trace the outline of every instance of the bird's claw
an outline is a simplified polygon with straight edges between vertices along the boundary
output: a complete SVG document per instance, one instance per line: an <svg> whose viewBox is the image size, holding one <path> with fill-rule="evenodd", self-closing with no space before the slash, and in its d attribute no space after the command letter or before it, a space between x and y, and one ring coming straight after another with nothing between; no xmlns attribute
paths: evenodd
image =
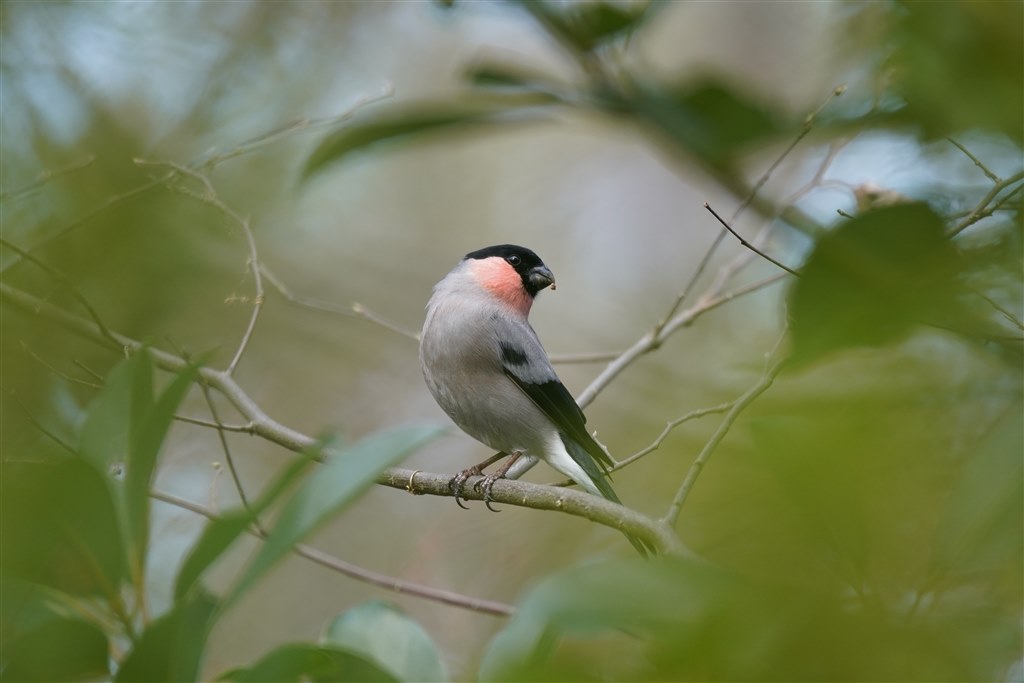
<svg viewBox="0 0 1024 683"><path fill-rule="evenodd" d="M483 501L488 510L495 512L500 512L500 510L493 508L491 504L493 500L491 494L494 483L499 479L504 477L500 474L492 474L484 476L473 484L473 489L481 493Z"/></svg>
<svg viewBox="0 0 1024 683"><path fill-rule="evenodd" d="M456 503L460 508L468 510L469 508L462 503L466 481L473 476L482 476L482 471L478 465L461 471L454 476L449 482L449 488L453 495Z"/></svg>

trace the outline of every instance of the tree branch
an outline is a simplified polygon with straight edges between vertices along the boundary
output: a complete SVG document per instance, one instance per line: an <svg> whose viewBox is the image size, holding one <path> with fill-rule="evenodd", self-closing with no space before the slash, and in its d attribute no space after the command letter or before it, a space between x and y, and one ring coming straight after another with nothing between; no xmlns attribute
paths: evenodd
<svg viewBox="0 0 1024 683"><path fill-rule="evenodd" d="M204 191L198 194L183 187L174 188L214 208L239 226L246 240L248 248L248 268L253 274L255 292L253 302L253 307L248 324L242 336L236 351L225 372L229 375L234 372L251 339L265 300L259 257L254 235L247 219L239 214L221 200L208 177L202 173L170 161L151 161L135 158L134 163L140 166L149 166L166 167L172 170L172 176L166 181L169 185L176 175L191 178L202 184Z"/></svg>
<svg viewBox="0 0 1024 683"><path fill-rule="evenodd" d="M620 531L626 531L648 541L661 552L681 552L681 542L668 527L633 510L592 495L543 485L514 481L499 481L491 491L494 502L543 510L556 510L584 518ZM292 451L305 451L319 442L274 420L258 406L227 372L203 366L199 371L199 380L220 391L251 424L256 435ZM107 339L95 322L67 312L4 283L0 283L0 300L110 348L123 349L134 353L142 348L141 342L114 332ZM452 497L449 487L450 475L418 472L400 468L389 468L378 477L378 483L395 488L407 489L412 493ZM180 372L189 366L185 358L151 347L150 352L156 365L165 371ZM468 486L463 496L472 500L482 498Z"/></svg>
<svg viewBox="0 0 1024 683"><path fill-rule="evenodd" d="M676 526L682 507L707 461L724 438L741 412L770 387L782 366L781 361L766 371L754 386L749 389L735 401L716 431L705 445L689 469L666 514L660 521L667 524L672 528Z"/></svg>
<svg viewBox="0 0 1024 683"><path fill-rule="evenodd" d="M794 276L799 277L799 273L758 249L758 248L749 242L738 233L711 207L709 203L705 202L703 207L712 214L727 231L735 237L742 245L769 262Z"/></svg>
<svg viewBox="0 0 1024 683"><path fill-rule="evenodd" d="M419 337L418 333L410 331L374 312L361 304L356 303L346 306L314 298L297 295L277 276L268 269L265 265L261 264L260 268L269 283L288 301L294 304L313 309L371 322L407 338L418 341Z"/></svg>
<svg viewBox="0 0 1024 683"><path fill-rule="evenodd" d="M1020 171L1012 176L994 185L973 210L959 223L951 230L948 236L951 238L956 236L968 227L991 214L994 209L1002 204L1002 200L990 209L989 204L1005 189L1024 179L1024 171ZM1016 189L1007 194L1012 196Z"/></svg>

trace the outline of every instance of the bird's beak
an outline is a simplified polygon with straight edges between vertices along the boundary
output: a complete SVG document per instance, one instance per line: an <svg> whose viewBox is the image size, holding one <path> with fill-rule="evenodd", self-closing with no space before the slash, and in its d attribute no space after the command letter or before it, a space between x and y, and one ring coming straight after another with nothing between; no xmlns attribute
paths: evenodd
<svg viewBox="0 0 1024 683"><path fill-rule="evenodd" d="M531 283L538 292L549 286L552 290L556 290L555 278L550 269L544 265L540 265L531 269L528 276Z"/></svg>

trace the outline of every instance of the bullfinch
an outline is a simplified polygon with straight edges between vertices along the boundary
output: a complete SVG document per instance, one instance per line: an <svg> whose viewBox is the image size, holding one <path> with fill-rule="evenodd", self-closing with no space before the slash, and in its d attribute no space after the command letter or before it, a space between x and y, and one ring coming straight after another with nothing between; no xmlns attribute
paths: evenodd
<svg viewBox="0 0 1024 683"><path fill-rule="evenodd" d="M586 429L584 414L556 374L528 318L535 296L547 287L555 288L554 274L532 250L507 243L470 252L433 289L421 335L419 355L425 381L436 402L465 433L500 453L495 458L459 473L451 482L457 503L466 480L500 457L508 454L509 460L495 473L476 483L488 503L493 482L506 474L516 460L526 455L540 458L591 493L620 503L607 478L613 461ZM639 552L645 555L653 549L641 539L626 535Z"/></svg>

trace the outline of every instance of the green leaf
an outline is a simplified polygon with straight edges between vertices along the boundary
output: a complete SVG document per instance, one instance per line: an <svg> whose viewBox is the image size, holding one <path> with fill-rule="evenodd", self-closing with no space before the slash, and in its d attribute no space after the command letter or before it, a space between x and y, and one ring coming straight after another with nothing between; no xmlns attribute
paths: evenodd
<svg viewBox="0 0 1024 683"><path fill-rule="evenodd" d="M1019 143L1024 139L1021 114L1024 108L1024 42L1021 27L1024 23L1024 4L1017 2L909 3L894 5L892 29L878 48L889 57L881 65L897 93L905 99L910 116L922 124L926 137L935 138L981 128L1003 133Z"/></svg>
<svg viewBox="0 0 1024 683"><path fill-rule="evenodd" d="M141 354L136 354L114 367L107 376L103 387L88 408L87 415L79 436L79 452L105 474L113 462L123 462L127 460L130 440L129 433L130 421L127 416L134 414L133 393L139 372L138 366L144 361ZM143 409L148 409L149 405L143 405Z"/></svg>
<svg viewBox="0 0 1024 683"><path fill-rule="evenodd" d="M604 43L628 30L635 28L642 20L650 3L640 5L634 4L628 7L612 3L600 1L572 3L564 10L550 3L539 0L516 0L519 4L536 17L548 32L564 43L568 43L585 52L589 52Z"/></svg>
<svg viewBox="0 0 1024 683"><path fill-rule="evenodd" d="M647 5L634 5L629 8L605 2L588 2L571 4L563 21L569 34L580 48L590 50L602 43L634 27L644 16Z"/></svg>
<svg viewBox="0 0 1024 683"><path fill-rule="evenodd" d="M287 683L305 681L347 683L375 682L388 683L398 680L376 665L355 654L335 648L301 644L290 644L281 647L268 654L251 667L231 670L218 679L238 683Z"/></svg>
<svg viewBox="0 0 1024 683"><path fill-rule="evenodd" d="M578 637L596 638L618 633L629 634L628 639L640 638L649 654L650 636L657 636L664 640L678 640L675 646L684 655L703 646L695 624L702 622L719 599L731 593L740 598L739 584L730 576L711 567L689 562L661 558L653 560L632 559L598 563L570 570L544 580L528 593L505 628L492 639L483 658L479 681L517 680L526 681L585 679L594 676L616 679L657 680L650 670L630 671L626 669L600 671L605 663L596 659L564 671L554 659L557 644ZM756 655L736 652L738 659Z"/></svg>
<svg viewBox="0 0 1024 683"><path fill-rule="evenodd" d="M436 647L424 629L398 608L382 601L372 601L356 606L340 615L331 622L324 635L324 642L361 655L395 675L398 680L411 682L422 681L443 681L447 678Z"/></svg>
<svg viewBox="0 0 1024 683"><path fill-rule="evenodd" d="M275 478L267 489L252 506L252 513L244 509L238 509L224 514L210 522L182 565L176 580L175 592L176 600L182 600L203 574L277 499L307 468L321 453L320 448L305 452L284 467L281 474Z"/></svg>
<svg viewBox="0 0 1024 683"><path fill-rule="evenodd" d="M767 106L754 102L723 83L713 80L706 80L681 86L640 90L629 104L639 116L668 136L673 143L715 168L730 170L740 154L746 152L756 142L777 136L788 129L781 116Z"/></svg>
<svg viewBox="0 0 1024 683"><path fill-rule="evenodd" d="M789 579L766 581L749 575L758 571L757 566L744 566L742 574L702 561L663 557L650 560L634 559L592 563L546 579L527 593L515 615L490 643L482 661L479 681L641 680L646 681L699 680L976 680L1009 665L1018 654L996 660L983 658L991 652L973 633L965 633L963 621L930 620L922 623L894 617L889 610L867 609L842 590L816 590Z"/></svg>
<svg viewBox="0 0 1024 683"><path fill-rule="evenodd" d="M879 209L843 222L820 238L790 293L788 307L793 338L793 363L802 364L839 350L860 346L877 346L895 342L921 323L940 324L954 317L958 253L945 235L942 220L924 204L909 203Z"/></svg>
<svg viewBox="0 0 1024 683"><path fill-rule="evenodd" d="M8 681L59 681L94 680L107 677L109 673L109 647L106 635L95 625L77 619L55 619L24 635L5 649L10 658L3 670L3 680Z"/></svg>
<svg viewBox="0 0 1024 683"><path fill-rule="evenodd" d="M132 438L124 483L124 507L132 550L131 558L138 571L144 566L148 545L150 504L149 493L158 455L179 405L197 377L199 370L197 366L191 366L177 375L156 401L146 410L141 409L147 402L151 402L153 362L144 348L138 354L134 384L131 434Z"/></svg>
<svg viewBox="0 0 1024 683"><path fill-rule="evenodd" d="M69 458L56 463L4 463L0 469L0 535L3 539L4 552L0 554L0 570L9 578L14 576L76 595L99 595L109 599L117 595L125 575L125 555L115 504L106 479L90 463L78 458Z"/></svg>
<svg viewBox="0 0 1024 683"><path fill-rule="evenodd" d="M291 548L340 511L374 482L378 474L440 434L444 429L435 425L409 425L370 435L356 443L331 453L326 463L296 491L285 504L273 529L258 553L224 603L231 604L274 564L289 552Z"/></svg>
<svg viewBox="0 0 1024 683"><path fill-rule="evenodd" d="M956 483L936 531L930 566L932 577L942 577L951 573L964 574L991 572L1002 574L1012 571L1019 586L1022 570L1020 558L1024 556L1024 528L1021 524L1021 511L1024 507L1024 437L1024 414L1019 403L1012 408L970 452L961 477Z"/></svg>
<svg viewBox="0 0 1024 683"><path fill-rule="evenodd" d="M502 122L534 120L539 117L524 110L551 103L553 99L549 96L537 93L494 93L440 102L401 103L385 109L377 108L347 124L323 139L304 165L302 180L308 179L328 165L341 161L350 154L384 142L407 142L426 133L458 129Z"/></svg>
<svg viewBox="0 0 1024 683"><path fill-rule="evenodd" d="M192 681L197 679L202 656L217 603L209 595L198 593L185 602L180 602L169 612L151 623L126 657L113 679L119 683L134 681L145 683Z"/></svg>

